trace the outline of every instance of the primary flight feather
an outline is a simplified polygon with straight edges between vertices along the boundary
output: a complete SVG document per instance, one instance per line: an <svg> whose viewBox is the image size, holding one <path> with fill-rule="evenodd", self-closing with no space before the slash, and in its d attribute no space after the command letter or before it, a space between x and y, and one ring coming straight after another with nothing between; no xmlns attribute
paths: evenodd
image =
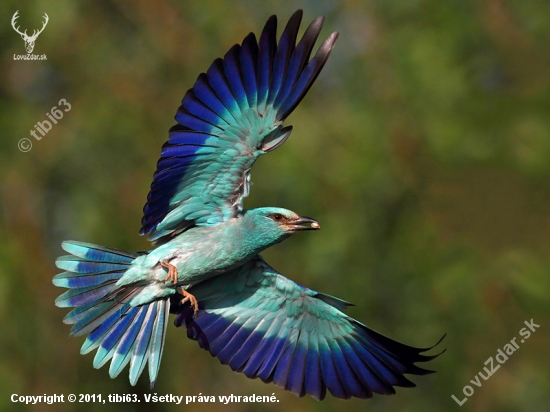
<svg viewBox="0 0 550 412"><path fill-rule="evenodd" d="M251 168L258 157L282 145L293 129L281 125L304 97L325 64L338 37L338 33L330 34L311 59L312 50L323 25L322 16L313 21L297 43L297 36L302 16L300 10L293 14L277 43L277 18L269 17L258 41L252 33L203 72L185 95L175 117L177 124L169 130L169 140L164 144L144 210L140 234L147 235L156 247L148 252L132 253L76 241L64 241L61 247L71 255L60 257L55 264L65 272L54 276L53 284L69 289L56 299L59 307L75 307L63 321L73 325L71 335L88 335L81 349L82 355L97 349L93 364L97 369L111 360L109 372L114 379L129 363L131 384L135 385L147 364L152 387L158 376L169 313L178 313L175 324L186 327L188 336L237 372L275 384L300 396L307 394L322 400L328 391L338 398L369 398L374 393L395 394L394 386L415 386L402 375L431 373L413 364L435 358L421 354L431 348L416 348L404 345L378 334L342 312L350 304L337 298L305 288L284 277L268 265L259 255L261 251L300 231L320 229L316 221L282 208L269 207L245 210L242 202L249 192Z"/></svg>

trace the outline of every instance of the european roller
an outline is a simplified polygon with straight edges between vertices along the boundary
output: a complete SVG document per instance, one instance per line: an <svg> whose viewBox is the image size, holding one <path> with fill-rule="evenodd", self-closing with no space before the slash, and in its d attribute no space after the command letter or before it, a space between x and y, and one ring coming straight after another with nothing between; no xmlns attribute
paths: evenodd
<svg viewBox="0 0 550 412"><path fill-rule="evenodd" d="M299 396L310 395L322 401L328 391L337 398L371 398L373 393L394 394L394 386L415 387L403 374L423 375L431 372L414 364L435 358L422 353L432 348L416 348L399 343L374 331L343 313L349 303L297 284L277 272L259 255L263 250L299 232L321 229L316 221L286 209L274 207L243 209L243 200L249 193L251 168L258 157L281 146L291 134L292 126L283 127L283 123L304 97L326 63L338 37L338 32L331 34L311 57L312 50L323 25L323 17L315 18L297 43L297 36L302 17L300 10L292 15L277 42L277 20L275 16L269 18L258 40L252 32L199 75L193 87L187 91L175 116L177 124L170 129L168 140L163 146L144 209L141 234L149 236L154 248L146 252L132 253L77 241L64 241L61 247L71 255L59 257L55 263L63 272L53 278L54 285L69 289L55 300L58 307L75 307L63 320L72 326L71 335L87 337L81 349L82 354L97 350L92 364L98 369L110 361L109 374L113 379L129 364L129 378L133 386L147 365L151 387L157 381L169 314L176 313L175 326L185 327L189 337L235 371L276 385Z"/></svg>

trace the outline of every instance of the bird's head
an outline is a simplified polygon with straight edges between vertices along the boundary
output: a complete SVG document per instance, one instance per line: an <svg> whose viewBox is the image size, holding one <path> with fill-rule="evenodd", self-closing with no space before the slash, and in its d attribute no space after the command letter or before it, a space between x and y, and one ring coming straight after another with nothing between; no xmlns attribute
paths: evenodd
<svg viewBox="0 0 550 412"><path fill-rule="evenodd" d="M248 221L254 227L254 231L260 239L266 246L280 242L296 232L310 230L319 230L320 226L318 222L311 218L299 215L287 209L271 207L261 208L247 210L244 216Z"/></svg>

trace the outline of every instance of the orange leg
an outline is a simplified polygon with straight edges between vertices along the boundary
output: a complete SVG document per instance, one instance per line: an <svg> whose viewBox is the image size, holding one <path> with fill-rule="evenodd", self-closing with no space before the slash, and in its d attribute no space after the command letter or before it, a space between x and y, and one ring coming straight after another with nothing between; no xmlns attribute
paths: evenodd
<svg viewBox="0 0 550 412"><path fill-rule="evenodd" d="M168 269L168 273L164 280L167 281L167 280L171 280L173 284L177 284L178 282L178 275L177 268L173 265L167 262L161 261L160 264L163 267Z"/></svg>
<svg viewBox="0 0 550 412"><path fill-rule="evenodd" d="M189 301L194 310L194 314L197 314L198 310L199 310L198 303L197 299L193 295L182 288L179 288L181 289L177 291L185 297L181 300L181 304L183 304L188 301Z"/></svg>

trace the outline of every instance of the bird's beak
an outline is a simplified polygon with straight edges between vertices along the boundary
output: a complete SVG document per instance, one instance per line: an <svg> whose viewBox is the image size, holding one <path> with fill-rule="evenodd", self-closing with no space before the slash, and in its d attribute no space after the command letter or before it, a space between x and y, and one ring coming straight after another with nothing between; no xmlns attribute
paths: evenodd
<svg viewBox="0 0 550 412"><path fill-rule="evenodd" d="M308 217L303 216L299 216L296 220L288 220L286 224L287 228L294 232L308 230L320 230L321 227L317 221ZM301 226L305 224L309 224L309 226Z"/></svg>

